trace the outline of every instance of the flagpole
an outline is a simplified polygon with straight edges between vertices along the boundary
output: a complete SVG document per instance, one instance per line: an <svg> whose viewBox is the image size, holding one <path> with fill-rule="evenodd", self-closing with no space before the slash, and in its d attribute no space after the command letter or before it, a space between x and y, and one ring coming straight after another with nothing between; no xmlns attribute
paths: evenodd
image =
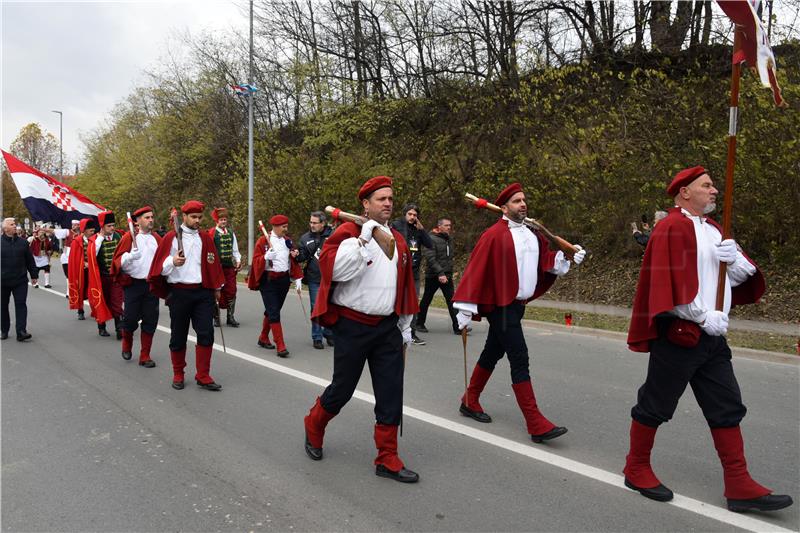
<svg viewBox="0 0 800 533"><path fill-rule="evenodd" d="M253 73L253 0L250 0L250 27L249 66L248 85L250 86L248 92L248 256L247 256L249 262L253 256L254 240L254 158L253 135L253 104L254 92L252 88L254 84Z"/></svg>
<svg viewBox="0 0 800 533"><path fill-rule="evenodd" d="M732 238L732 216L734 181L734 174L736 154L739 90L741 71L741 62L737 55L742 45L742 37L741 30L738 25L734 25L733 63L732 68L730 97L729 130L723 215L723 226L722 240ZM716 303L716 310L723 311L727 271L727 263L720 261Z"/></svg>

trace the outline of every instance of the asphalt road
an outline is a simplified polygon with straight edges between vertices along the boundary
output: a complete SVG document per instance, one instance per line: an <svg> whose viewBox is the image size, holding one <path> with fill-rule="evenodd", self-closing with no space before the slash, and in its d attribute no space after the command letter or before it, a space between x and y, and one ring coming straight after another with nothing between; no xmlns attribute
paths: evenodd
<svg viewBox="0 0 800 533"><path fill-rule="evenodd" d="M707 428L690 390L682 399L674 420L660 429L652 458L656 473L678 496L670 505L650 501L622 487L620 473L627 450L630 409L646 370L647 357L628 351L620 340L527 328L534 383L541 408L551 420L570 429L567 435L547 445L531 443L511 390L507 362L501 361L480 402L495 420L483 425L458 415L458 402L464 387L461 339L450 334L448 318L437 311L430 314L426 346L409 349L405 382L405 426L399 454L422 478L418 485L405 485L374 476L370 378L365 370L357 395L328 426L324 461L313 462L303 453L303 417L332 374L332 349L313 350L307 321L293 292L288 297L283 319L290 359L281 359L256 345L263 309L259 295L240 286L238 313L242 328L225 328L228 355L215 349L211 373L224 389L218 393L200 390L189 380L185 391L172 390L166 331L156 332L153 355L159 366L148 370L121 359L119 342L98 336L93 320L79 322L65 304L63 276L54 275L54 290L30 289L28 298L30 342L2 341L2 530L7 531L664 531L799 530L800 504L775 514L737 515L724 509L721 469ZM743 423L749 466L756 479L777 491L800 498L800 383L798 366L736 357L734 364L749 412ZM480 323L469 338L470 370L485 340L486 324ZM168 311L162 306L161 327L169 328ZM193 358L187 356L187 379L193 376Z"/></svg>

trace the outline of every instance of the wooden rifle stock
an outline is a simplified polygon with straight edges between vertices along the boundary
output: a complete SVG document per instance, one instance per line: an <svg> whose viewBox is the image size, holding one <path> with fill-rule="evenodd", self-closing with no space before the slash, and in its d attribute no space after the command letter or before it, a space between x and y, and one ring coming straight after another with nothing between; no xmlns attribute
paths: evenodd
<svg viewBox="0 0 800 533"><path fill-rule="evenodd" d="M561 237L554 234L550 231L539 221L529 217L525 217L523 223L535 230L540 232L570 259L579 251L576 247ZM502 214L502 209L498 206L474 195L466 193L465 198L478 208L484 208Z"/></svg>
<svg viewBox="0 0 800 533"><path fill-rule="evenodd" d="M261 220L258 221L259 227L266 241L267 246L267 250L268 249L272 248L270 239L269 238L269 234L265 227L265 226Z"/></svg>
<svg viewBox="0 0 800 533"><path fill-rule="evenodd" d="M130 212L126 212L129 229L131 235L132 243L132 247L137 250L138 248L136 241L136 236L135 227Z"/></svg>
<svg viewBox="0 0 800 533"><path fill-rule="evenodd" d="M373 237L386 256L390 259L393 258L395 247L395 241L392 235L383 231L379 228L375 228L372 233ZM367 222L368 218L339 210L331 206L326 206L325 211L335 220L340 220L348 222L352 222L360 226Z"/></svg>
<svg viewBox="0 0 800 533"><path fill-rule="evenodd" d="M175 236L177 243L177 247L179 255L183 255L182 231L177 209L173 207L171 214L172 223L176 234Z"/></svg>

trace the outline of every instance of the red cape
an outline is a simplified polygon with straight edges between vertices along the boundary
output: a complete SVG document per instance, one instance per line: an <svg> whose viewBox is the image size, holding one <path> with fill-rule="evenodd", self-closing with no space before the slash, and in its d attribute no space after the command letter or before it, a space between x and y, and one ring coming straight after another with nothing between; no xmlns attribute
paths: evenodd
<svg viewBox="0 0 800 533"><path fill-rule="evenodd" d="M514 242L506 220L502 218L486 230L481 236L471 254L466 268L452 300L477 304L479 312L478 318L491 312L495 307L506 306L514 301L519 289L519 283ZM526 302L538 298L550 288L558 276L547 271L554 267L557 252L550 249L548 241L538 232L533 232L538 239L539 251L539 259L537 271L537 283L533 295Z"/></svg>
<svg viewBox="0 0 800 533"><path fill-rule="evenodd" d="M87 248L88 274L88 286L87 295L92 317L99 323L104 323L113 317L104 300L95 244L95 234L89 240ZM74 239L71 245L68 263L68 284L69 308L79 310L83 308L84 280L84 260L84 248L83 237Z"/></svg>
<svg viewBox="0 0 800 533"><path fill-rule="evenodd" d="M110 273L117 283L124 287L130 285L132 282L132 278L123 271L121 261L123 254L131 251L132 247L132 240L130 232L125 232L116 249L112 260L112 264L110 268ZM150 233L155 239L158 245L161 241L161 237L154 231Z"/></svg>
<svg viewBox="0 0 800 533"><path fill-rule="evenodd" d="M337 306L331 306L329 300L335 288L335 283L331 281L335 259L339 245L346 239L360 236L361 227L351 222L346 222L338 227L330 237L324 243L319 259L321 278L319 293L311 317L322 326L329 327L338 322L339 314ZM419 309L414 282L412 268L412 256L405 241L400 233L393 229L392 234L395 240L398 255L397 268L398 273L395 303L395 314L400 315L417 313Z"/></svg>
<svg viewBox="0 0 800 533"><path fill-rule="evenodd" d="M47 237L44 241L44 246L42 246L42 242L38 239L34 238L30 246L31 254L37 257L43 248L45 252L48 256L52 250L52 245L49 239Z"/></svg>
<svg viewBox="0 0 800 533"><path fill-rule="evenodd" d="M254 252L251 261L251 268L246 281L247 285L250 290L259 290L260 280L267 266L264 256L266 252L266 239L263 235L255 242ZM303 278L303 270L293 257L290 256L290 278L294 280ZM285 239L289 240L288 235Z"/></svg>
<svg viewBox="0 0 800 533"><path fill-rule="evenodd" d="M219 289L224 285L225 279L221 264L213 239L209 235L207 231L198 230L202 243L201 252L201 273L202 279L201 283L204 288L215 290ZM171 230L161 239L155 253L148 277L151 292L160 298L166 299L169 293L169 289L166 277L162 275L163 264L167 257L172 255L171 246L175 236L175 231Z"/></svg>
<svg viewBox="0 0 800 533"><path fill-rule="evenodd" d="M643 260L633 306L627 342L630 350L638 352L650 352L649 342L658 336L655 320L657 315L671 311L675 306L689 304L695 299L698 291L697 258L697 242L692 221L676 207L669 210L668 216L657 224L650 236ZM756 273L740 285L732 289L731 307L757 302L764 293L765 283L762 273L751 259L747 258L757 269ZM720 226L711 218L706 221L722 233Z"/></svg>

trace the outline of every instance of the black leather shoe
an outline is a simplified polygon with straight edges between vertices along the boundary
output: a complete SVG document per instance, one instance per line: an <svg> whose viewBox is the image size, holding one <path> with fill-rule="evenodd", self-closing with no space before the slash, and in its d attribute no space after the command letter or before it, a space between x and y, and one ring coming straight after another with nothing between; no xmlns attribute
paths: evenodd
<svg viewBox="0 0 800 533"><path fill-rule="evenodd" d="M277 351L277 356L283 358L288 358L290 352L287 350Z"/></svg>
<svg viewBox="0 0 800 533"><path fill-rule="evenodd" d="M333 347L335 343L332 337L326 337L326 339L327 345Z"/></svg>
<svg viewBox="0 0 800 533"><path fill-rule="evenodd" d="M128 351L123 351L122 350L121 355L124 360L131 360L132 356L132 352Z"/></svg>
<svg viewBox="0 0 800 533"><path fill-rule="evenodd" d="M313 340L313 347L316 349L324 349L324 345L322 341L320 340Z"/></svg>
<svg viewBox="0 0 800 533"><path fill-rule="evenodd" d="M270 341L264 342L258 341L257 344L261 347L267 349L275 349L276 347L275 345L269 342Z"/></svg>
<svg viewBox="0 0 800 533"><path fill-rule="evenodd" d="M22 342L23 342L32 338L32 335L26 331L22 330L24 331L19 332L16 337L17 341Z"/></svg>
<svg viewBox="0 0 800 533"><path fill-rule="evenodd" d="M105 327L98 329L98 335L102 337L109 337L110 335L107 331Z"/></svg>
<svg viewBox="0 0 800 533"><path fill-rule="evenodd" d="M179 390L183 390L185 385L184 386L184 381L173 381L171 385L173 389Z"/></svg>
<svg viewBox="0 0 800 533"><path fill-rule="evenodd" d="M306 433L304 446L307 454L311 459L317 461L322 460L323 456L323 448L316 448L312 446L310 442Z"/></svg>
<svg viewBox="0 0 800 533"><path fill-rule="evenodd" d="M551 430L543 434L537 435L531 435L532 442L540 443L554 439L563 435L568 431L566 427L556 427Z"/></svg>
<svg viewBox="0 0 800 533"><path fill-rule="evenodd" d="M80 320L85 320L85 314L81 312L78 312L77 315L77 319Z"/></svg>
<svg viewBox="0 0 800 533"><path fill-rule="evenodd" d="M146 360L148 361L141 362L140 360L139 365L140 366L141 366L145 368L152 368L156 367L156 365L155 361L151 360Z"/></svg>
<svg viewBox="0 0 800 533"><path fill-rule="evenodd" d="M6 340L8 337L8 333L6 332L2 332L4 333L0 333L0 340Z"/></svg>
<svg viewBox="0 0 800 533"><path fill-rule="evenodd" d="M402 483L415 483L419 481L419 475L415 472L402 467L397 473L390 470L383 465L376 465L376 475L380 477L386 477Z"/></svg>
<svg viewBox="0 0 800 533"><path fill-rule="evenodd" d="M228 326L236 328L240 326L240 324L233 316L229 316L227 319L226 323Z"/></svg>
<svg viewBox="0 0 800 533"><path fill-rule="evenodd" d="M200 388L211 391L217 391L221 390L222 386L218 384L214 382L213 382L206 384L200 383L202 382L197 381L197 384Z"/></svg>
<svg viewBox="0 0 800 533"><path fill-rule="evenodd" d="M671 501L673 498L673 492L668 488L662 484L660 484L656 487L652 488L639 488L629 481L627 476L624 481L625 486L652 500L663 502Z"/></svg>
<svg viewBox="0 0 800 533"><path fill-rule="evenodd" d="M773 511L782 509L793 505L793 499L787 495L778 495L770 494L761 497L747 500L728 499L727 502L728 509L733 512L764 511Z"/></svg>
<svg viewBox="0 0 800 533"><path fill-rule="evenodd" d="M48 284L44 285L45 288L52 288L52 285Z"/></svg>
<svg viewBox="0 0 800 533"><path fill-rule="evenodd" d="M428 333L430 331L423 325L421 325L417 324L414 328L414 330L420 332L424 333Z"/></svg>
<svg viewBox="0 0 800 533"><path fill-rule="evenodd" d="M459 409L460 413L465 416L472 418L477 421L484 423L488 423L492 422L491 416L484 412L480 412L473 410L469 408L462 402Z"/></svg>

